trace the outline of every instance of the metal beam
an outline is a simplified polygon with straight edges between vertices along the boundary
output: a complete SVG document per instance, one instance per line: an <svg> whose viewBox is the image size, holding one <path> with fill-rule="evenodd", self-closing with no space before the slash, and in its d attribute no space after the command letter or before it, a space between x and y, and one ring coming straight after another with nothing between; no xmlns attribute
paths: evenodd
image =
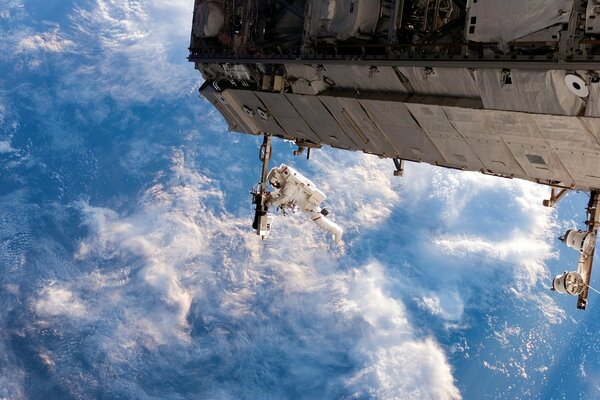
<svg viewBox="0 0 600 400"><path fill-rule="evenodd" d="M590 200L587 209L587 219L586 223L588 226L588 231L593 232L598 236L598 230L600 227L600 192L593 190L590 194ZM585 285L583 292L578 296L577 309L586 310L593 263L594 251L592 253L583 259L582 271L582 275Z"/></svg>
<svg viewBox="0 0 600 400"><path fill-rule="evenodd" d="M558 202L559 201L565 196L569 189L565 188L557 189L559 188L552 188L551 190L551 194L550 199L547 199L543 200L543 205L546 207L554 208Z"/></svg>
<svg viewBox="0 0 600 400"><path fill-rule="evenodd" d="M196 55L192 54L187 58L192 62L204 63L279 64L322 64L327 65L334 64L341 65L346 64L357 65L380 66L449 68L482 68L509 69L513 68L545 70L558 70L597 69L600 62L600 56L576 57L565 60L548 59L547 57L539 58L527 56L501 56L490 58L452 56L418 56L402 58L398 57L392 58L384 56L378 57L364 57L342 56L320 57L298 56L294 55L273 57L274 56L255 56L251 57L201 54Z"/></svg>

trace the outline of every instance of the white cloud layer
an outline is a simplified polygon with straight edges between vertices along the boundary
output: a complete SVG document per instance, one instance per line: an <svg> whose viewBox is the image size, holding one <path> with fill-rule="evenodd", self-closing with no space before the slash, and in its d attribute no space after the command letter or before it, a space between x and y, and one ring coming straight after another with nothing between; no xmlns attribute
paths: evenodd
<svg viewBox="0 0 600 400"><path fill-rule="evenodd" d="M6 153L10 153L15 151L12 147L10 141L9 141L4 140L0 141L0 154Z"/></svg>
<svg viewBox="0 0 600 400"><path fill-rule="evenodd" d="M73 45L73 41L61 37L60 33L56 30L52 31L46 32L39 34L34 34L20 39L17 48L17 53L36 51L44 51L54 53L59 53L64 51Z"/></svg>
<svg viewBox="0 0 600 400"><path fill-rule="evenodd" d="M328 151L324 151L313 157L314 166L317 170L317 181L321 189L329 196L330 202L335 205L334 212L339 208L341 213L347 218L346 225L355 229L372 228L389 217L393 209L400 202L400 180L392 175L393 167L391 160L383 160L373 156L364 155L357 153L336 153Z"/></svg>
<svg viewBox="0 0 600 400"><path fill-rule="evenodd" d="M558 227L552 210L543 206L541 201L549 195L549 188L528 182L491 177L477 173L452 171L421 164L407 163L404 178L393 177L393 163L373 156L325 151L314 156L315 177L311 177L327 195L333 211L339 215L336 221L347 230L346 240L352 242L354 232L361 232L357 240L368 241L370 236L387 238L377 244L378 253L371 255L401 269L416 268L425 281L411 280L409 284L400 283L401 290L412 295L419 307L444 320L462 323L465 305L485 308L491 305L479 298L481 292L489 294L507 289L506 294L515 298L536 305L551 323L563 321L565 314L556 304L553 298L539 293L540 286L547 287L550 277L546 263L559 257L552 244ZM411 253L416 257L409 265L402 265ZM501 281L489 279L498 273L503 277ZM404 254L399 260L394 254ZM405 221L403 214L411 219Z"/></svg>
<svg viewBox="0 0 600 400"><path fill-rule="evenodd" d="M40 297L34 306L37 313L44 316L64 316L74 318L80 318L86 315L87 310L81 299L76 296L71 290L65 287L57 287L53 281L43 291Z"/></svg>
<svg viewBox="0 0 600 400"><path fill-rule="evenodd" d="M141 346L157 351L162 346L171 347L182 364L199 357L225 357L230 353L239 355L221 362L229 376L218 392L206 389L205 397L231 398L243 386L248 396L259 398L267 393L239 373L248 369L255 375L263 363L279 362L281 355L291 361L283 367L284 377L270 376L259 379L275 379L281 385L287 374L295 376L290 383L301 397L339 393L347 393L348 397L456 399L460 397L444 352L433 339L416 335L402 302L388 295L384 268L377 263L346 269L309 222L279 225L277 234L280 239L263 243L247 229L248 221L229 215L222 211L223 194L211 188L211 181L189 168L181 152L175 152L171 171L145 193L137 210L124 217L111 210L82 203L80 207L90 233L75 256L82 263L98 263L112 268L101 268L74 283L68 290L42 294L36 309L48 313L50 303L59 298L68 300L59 313L80 309L73 300L85 294L87 312L110 322L100 345L112 361L117 362L139 352ZM304 231L302 252L294 244L299 230ZM282 392L274 397L288 398L291 394ZM198 334L198 324L208 327ZM226 340L230 335L244 342ZM259 359L248 360L240 352ZM240 380L235 384L228 379Z"/></svg>
<svg viewBox="0 0 600 400"><path fill-rule="evenodd" d="M461 397L455 385L451 370L442 350L433 339L416 339L402 304L385 293L385 275L381 266L372 264L351 272L348 296L352 305L344 304L343 308L346 312L353 311L357 317L365 319L368 323L368 328L356 347L356 358L365 360L366 365L349 380L359 393L367 393L369 397L383 399L457 399Z"/></svg>
<svg viewBox="0 0 600 400"><path fill-rule="evenodd" d="M88 62L83 62L66 78L68 85L80 91L77 98L85 100L93 100L100 93L121 101L147 102L153 99L185 95L195 91L201 78L190 63L181 62L187 57L186 51L187 46L181 44L188 41L193 0L179 0L170 2L129 0L123 1L96 0L75 9L71 17L71 23L75 30L73 40L78 50ZM85 82L87 86L83 87L78 82Z"/></svg>

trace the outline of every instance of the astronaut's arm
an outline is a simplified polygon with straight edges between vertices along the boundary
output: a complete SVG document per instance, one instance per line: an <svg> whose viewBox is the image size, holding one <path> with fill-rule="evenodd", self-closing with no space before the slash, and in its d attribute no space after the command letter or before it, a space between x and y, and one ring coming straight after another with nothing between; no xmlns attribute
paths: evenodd
<svg viewBox="0 0 600 400"><path fill-rule="evenodd" d="M270 196L266 203L269 208L276 208L289 201L289 197L286 192L287 192L285 187L279 190L276 190L270 194Z"/></svg>

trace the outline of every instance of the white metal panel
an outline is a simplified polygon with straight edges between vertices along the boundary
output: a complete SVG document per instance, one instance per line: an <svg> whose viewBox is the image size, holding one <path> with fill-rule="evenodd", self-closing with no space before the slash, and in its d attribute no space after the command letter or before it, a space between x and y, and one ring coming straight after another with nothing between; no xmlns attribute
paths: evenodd
<svg viewBox="0 0 600 400"><path fill-rule="evenodd" d="M560 38L562 27L561 25L556 25L549 27L514 40L516 42L559 42Z"/></svg>
<svg viewBox="0 0 600 400"><path fill-rule="evenodd" d="M240 121L243 126L247 127L248 133L256 134L260 134L262 130L261 127L255 119L248 115L243 111L244 104L236 95L236 91L232 90L227 90L220 92L217 96L224 106L229 108L230 111L235 114L237 120Z"/></svg>
<svg viewBox="0 0 600 400"><path fill-rule="evenodd" d="M418 104L406 103L406 106L413 117L420 127L426 131L429 136L448 136L460 138L460 136L449 120L442 107L437 105Z"/></svg>
<svg viewBox="0 0 600 400"><path fill-rule="evenodd" d="M278 93L262 92L256 92L256 94L266 106L275 119L291 137L298 139L307 140L316 143L321 143L320 139L311 128L303 119L296 110L290 103L284 95Z"/></svg>
<svg viewBox="0 0 600 400"><path fill-rule="evenodd" d="M228 125L229 130L251 133L250 127L246 126L240 116L235 114L232 107L228 105L222 95L214 89L212 85L210 85L202 88L201 94L218 109L224 118Z"/></svg>
<svg viewBox="0 0 600 400"><path fill-rule="evenodd" d="M356 36L373 34L378 23L380 3L379 0L338 0L334 1L326 0L313 0L309 9L313 10L307 29L307 35L314 36L335 37L339 40L345 40Z"/></svg>
<svg viewBox="0 0 600 400"><path fill-rule="evenodd" d="M397 152L369 118L361 106L357 99L344 97L320 96L322 102L328 109L348 136L352 142L356 144L357 149L370 153L387 156L397 156Z"/></svg>
<svg viewBox="0 0 600 400"><path fill-rule="evenodd" d="M507 145L513 155L525 172L524 176L562 182L563 185L568 186L574 184L574 180L565 168L557 155L546 141L540 138L532 138L523 137L511 139L507 141Z"/></svg>
<svg viewBox="0 0 600 400"><path fill-rule="evenodd" d="M586 103L570 91L564 82L566 71L550 70L552 71L520 70L516 69L510 70L511 83L503 82L503 71L499 69L477 69L476 76L484 108L488 109L527 112L543 114L562 115L579 115Z"/></svg>
<svg viewBox="0 0 600 400"><path fill-rule="evenodd" d="M582 117L578 118L579 121L587 130L593 137L595 139L596 143L600 144L600 118L585 118Z"/></svg>
<svg viewBox="0 0 600 400"><path fill-rule="evenodd" d="M431 163L438 162L445 162L444 158L439 150L428 137L425 132L416 122L412 117L405 104L398 102L360 99L359 101L369 118L377 127L394 149L398 157L410 160L423 160Z"/></svg>
<svg viewBox="0 0 600 400"><path fill-rule="evenodd" d="M558 150L556 153L569 173L574 179L577 186L581 187L596 188L600 188L600 153L596 152L582 151L570 151Z"/></svg>
<svg viewBox="0 0 600 400"><path fill-rule="evenodd" d="M459 134L449 121L442 107L433 105L413 104L406 104L411 114L415 119L419 125L428 135L431 140L440 151L448 164L450 165L477 171L484 169L484 167L480 160L469 145Z"/></svg>
<svg viewBox="0 0 600 400"><path fill-rule="evenodd" d="M461 97L478 98L480 97L479 91L475 77L470 69L466 68L434 68L412 67L397 67L397 70L410 82L415 94L437 96Z"/></svg>
<svg viewBox="0 0 600 400"><path fill-rule="evenodd" d="M484 137L466 137L466 141L473 150L484 166L486 171L490 173L513 177L523 177L527 176L515 159L508 147L500 140L489 139Z"/></svg>
<svg viewBox="0 0 600 400"><path fill-rule="evenodd" d="M267 129L269 123L255 121L256 116L250 117L241 111L244 105L253 108L262 105L284 129L288 137L373 153L478 171L490 171L494 173L524 178L533 181L539 180L560 182L580 188L600 187L600 118L543 115L467 108L436 104L422 104L428 99L418 97L420 103L406 103L413 98L386 96L381 99L329 96L308 96L262 92L240 94L230 89L220 93L213 93L212 100L222 97L232 121L243 121L239 129L254 134ZM429 98L429 102L437 102L436 98Z"/></svg>
<svg viewBox="0 0 600 400"><path fill-rule="evenodd" d="M552 147L564 150L585 151L596 151L600 152L600 145L597 139L594 135L582 121L578 118L573 118L543 115L532 115L532 119L536 122L545 139L549 142Z"/></svg>
<svg viewBox="0 0 600 400"><path fill-rule="evenodd" d="M595 83L591 83L588 85L589 91L589 95L587 99L587 103L586 107L585 116L592 117L600 117L600 81ZM600 17L598 20L600 21Z"/></svg>
<svg viewBox="0 0 600 400"><path fill-rule="evenodd" d="M573 5L573 0L479 0L471 1L467 19L467 40L479 42L508 42L533 33L553 25L568 22Z"/></svg>
<svg viewBox="0 0 600 400"><path fill-rule="evenodd" d="M467 142L489 172L511 176L525 176L525 172L516 161L512 154L492 124L485 116L485 111L481 110L464 109L451 107L442 107L452 125Z"/></svg>
<svg viewBox="0 0 600 400"><path fill-rule="evenodd" d="M543 136L537 125L533 119L533 114L511 112L505 111L500 111L486 110L486 118L494 127L495 132L500 133L505 140L513 138L543 138Z"/></svg>
<svg viewBox="0 0 600 400"><path fill-rule="evenodd" d="M251 118L244 112L245 116L252 119L252 122L257 126L261 133L267 133L281 137L290 138L290 135L286 133L284 129L277 123L267 108L255 94L254 92L247 90L240 90L228 89L227 92L231 94L242 107L248 107L254 114Z"/></svg>
<svg viewBox="0 0 600 400"><path fill-rule="evenodd" d="M345 40L351 37L374 34L379 18L379 9L381 6L379 0L338 0L334 1L324 0L321 6L327 10L326 19L322 19L322 23L328 24L327 33L330 35L334 34L340 40Z"/></svg>
<svg viewBox="0 0 600 400"><path fill-rule="evenodd" d="M347 149L356 149L356 145L352 141L345 133L331 114L320 101L318 96L312 96L289 94L285 94L286 97L306 122L319 137L321 143L328 144L335 147L339 147Z"/></svg>

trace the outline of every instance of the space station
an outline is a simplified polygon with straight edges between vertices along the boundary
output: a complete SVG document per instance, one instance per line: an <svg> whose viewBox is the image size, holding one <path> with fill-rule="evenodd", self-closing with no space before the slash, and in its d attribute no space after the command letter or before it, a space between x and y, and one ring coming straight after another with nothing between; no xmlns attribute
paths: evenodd
<svg viewBox="0 0 600 400"><path fill-rule="evenodd" d="M543 204L552 208L569 190L590 192L585 227L567 232L560 240L580 253L577 270L558 275L551 284L555 292L577 296L577 308L586 309L597 230L599 226L600 189L600 0L195 0L189 58L205 79L199 93L219 111L232 131L265 137L259 154L264 170L252 197L256 210L253 227L261 237L266 237L274 220L268 209L300 210L340 242L343 231L320 206L325 197L310 180L286 164L268 171L272 140L278 138L296 143L296 155L326 146L376 155L393 161L394 175L402 176L405 162L414 162L508 178L522 179L549 186L550 196Z"/></svg>

